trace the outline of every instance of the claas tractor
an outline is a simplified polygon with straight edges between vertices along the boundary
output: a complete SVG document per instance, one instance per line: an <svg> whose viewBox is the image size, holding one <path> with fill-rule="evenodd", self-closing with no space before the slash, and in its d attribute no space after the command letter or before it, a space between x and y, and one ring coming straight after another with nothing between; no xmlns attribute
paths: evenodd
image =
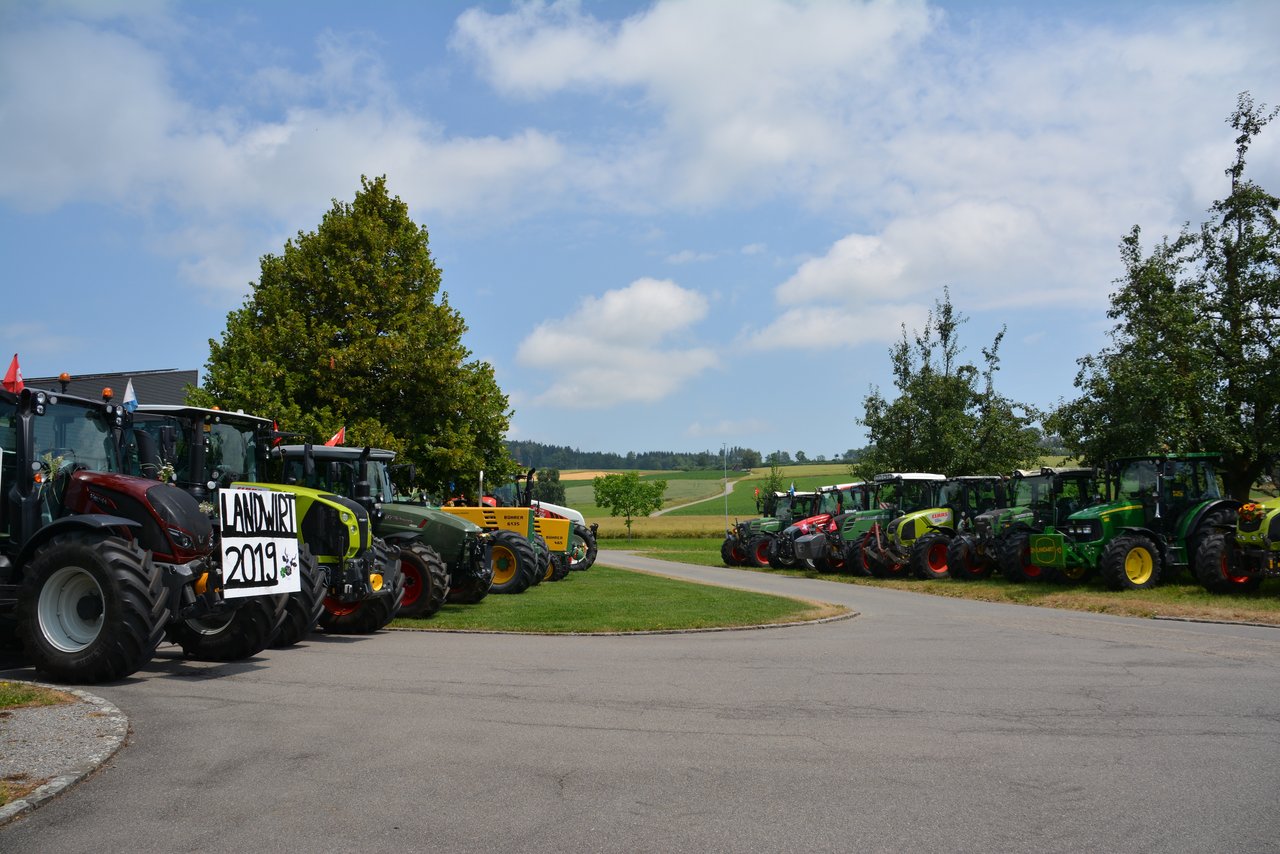
<svg viewBox="0 0 1280 854"><path fill-rule="evenodd" d="M1097 501L1098 472L1091 467L1045 467L1039 469L1015 470L1006 485L1009 506L992 509L977 515L969 531L953 538L948 553L949 577L959 580L979 580L989 577L996 568L1010 581L1038 581L1051 576L1054 580L1075 582L1081 579L1078 572L1070 574L1037 566L1029 562L1029 536L1044 530L1047 525L1058 525L1071 514Z"/></svg>
<svg viewBox="0 0 1280 854"><path fill-rule="evenodd" d="M818 513L789 526L779 537L777 551L783 551L782 541L786 541L786 548L796 559L821 571L841 571L844 567L844 544L840 537L840 523L855 512L868 509L871 489L865 481L821 487L818 491L819 499Z"/></svg>
<svg viewBox="0 0 1280 854"><path fill-rule="evenodd" d="M370 514L376 535L400 550L400 567L405 580L405 592L398 616L424 618L434 615L443 604L476 604L487 595L493 579L488 535L469 521L427 506L410 493L400 494L392 476L399 474L412 485L416 468L395 464L396 452L385 449L333 446L311 447L316 472L324 472L324 480L336 493L360 503ZM305 447L292 445L281 448L286 478L304 479Z"/></svg>
<svg viewBox="0 0 1280 854"><path fill-rule="evenodd" d="M1280 577L1280 497L1260 502L1252 501L1240 505L1235 526L1223 526L1205 533L1196 551L1194 568L1197 580L1213 593L1255 592L1265 579Z"/></svg>
<svg viewBox="0 0 1280 854"><path fill-rule="evenodd" d="M898 555L897 549L890 550L889 529L899 526L910 516L912 529L899 531L898 536L909 535L909 542L929 530L928 518L916 521L916 514L926 510L938 513L938 522L944 519L939 508L941 488L947 479L944 475L932 473L881 473L873 478L875 493L869 510L857 513L844 523L848 531L841 534L850 545L846 555L847 564L870 575L885 578L899 577L910 571L906 559Z"/></svg>
<svg viewBox="0 0 1280 854"><path fill-rule="evenodd" d="M1180 568L1190 565L1204 537L1231 523L1239 502L1223 498L1215 467L1220 455L1209 453L1191 453L1119 458L1105 467L1107 497L1104 502L1072 513L1059 525L1048 525L1043 533L1030 534L1028 546L1030 562L1036 566L1082 576L1096 571L1108 587L1119 590L1148 588L1173 577Z"/></svg>
<svg viewBox="0 0 1280 854"><path fill-rule="evenodd" d="M942 481L933 506L906 510L879 529L877 537L869 542L873 564L880 567L887 577L909 573L920 579L938 579L948 576L948 546L957 535L971 529L975 516L1004 504L1005 500L1003 478L996 476L958 476Z"/></svg>
<svg viewBox="0 0 1280 854"><path fill-rule="evenodd" d="M735 525L726 531L726 538L722 545L721 556L727 566L752 566L758 568L769 566L770 547L774 538L795 520L813 515L820 499L816 491L785 491L777 491L756 497L756 506L762 517L745 521L735 521Z"/></svg>

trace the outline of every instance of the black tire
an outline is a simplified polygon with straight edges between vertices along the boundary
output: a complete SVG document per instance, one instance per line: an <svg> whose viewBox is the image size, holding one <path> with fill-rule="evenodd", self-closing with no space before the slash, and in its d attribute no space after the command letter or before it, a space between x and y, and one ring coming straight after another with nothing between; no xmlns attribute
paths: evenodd
<svg viewBox="0 0 1280 854"><path fill-rule="evenodd" d="M427 618L433 616L445 602L450 588L450 579L447 566L435 549L420 542L415 542L400 545L400 567L404 580L404 596L400 607L399 616L410 618Z"/></svg>
<svg viewBox="0 0 1280 854"><path fill-rule="evenodd" d="M1196 559L1200 546L1209 535L1222 534L1235 528L1237 521L1237 514L1234 509L1220 508L1209 513L1188 537L1186 543L1187 569L1192 581L1200 582ZM1179 575L1180 567L1168 565L1163 568L1161 583L1170 583Z"/></svg>
<svg viewBox="0 0 1280 854"><path fill-rule="evenodd" d="M590 528L584 524L574 522L572 526L570 548L571 546L569 568L573 571L580 571L589 569L595 562L598 551L598 545L595 537Z"/></svg>
<svg viewBox="0 0 1280 854"><path fill-rule="evenodd" d="M758 568L765 568L769 566L769 555L771 548L771 541L775 538L771 535L756 535L749 540L746 548L747 556L747 566Z"/></svg>
<svg viewBox="0 0 1280 854"><path fill-rule="evenodd" d="M38 672L54 680L83 683L115 681L134 673L152 658L170 617L161 569L154 564L151 555L127 540L103 533L77 532L58 535L38 548L24 567L16 614L21 640L27 656Z"/></svg>
<svg viewBox="0 0 1280 854"><path fill-rule="evenodd" d="M847 564L843 549L834 550L830 542L824 539L820 553L814 560L815 569L824 573L841 573L846 571Z"/></svg>
<svg viewBox="0 0 1280 854"><path fill-rule="evenodd" d="M492 558L493 578L488 593L518 594L527 590L537 569L537 560L532 543L526 538L512 531L497 531L492 534Z"/></svg>
<svg viewBox="0 0 1280 854"><path fill-rule="evenodd" d="M1099 561L1099 571L1106 585L1114 590L1147 589L1159 583L1162 569L1159 550L1152 541L1143 536L1134 534L1122 534L1112 539L1104 548Z"/></svg>
<svg viewBox="0 0 1280 854"><path fill-rule="evenodd" d="M747 555L746 550L735 536L730 535L726 537L722 544L721 551L722 562L727 566L732 567L739 567L747 565Z"/></svg>
<svg viewBox="0 0 1280 854"><path fill-rule="evenodd" d="M561 554L551 554L552 571L547 581L557 582L562 580L568 576L571 570L569 560L569 556Z"/></svg>
<svg viewBox="0 0 1280 854"><path fill-rule="evenodd" d="M299 562L300 590L287 596L283 621L271 641L271 645L278 648L292 646L306 638L317 625L320 615L324 609L324 599L327 592L327 577L307 545L299 543Z"/></svg>
<svg viewBox="0 0 1280 854"><path fill-rule="evenodd" d="M1093 568L1083 564L1079 564L1061 567L1045 567L1044 576L1046 580L1059 584L1075 586L1085 583L1093 574Z"/></svg>
<svg viewBox="0 0 1280 854"><path fill-rule="evenodd" d="M229 662L242 660L255 655L267 647L284 619L288 595L282 594L273 596L255 596L233 601L235 608L226 614L199 619L179 620L170 624L166 632L168 641L181 646L184 656L195 660Z"/></svg>
<svg viewBox="0 0 1280 854"><path fill-rule="evenodd" d="M902 563L898 562L886 552L879 550L874 530L865 536L862 543L863 552L871 575L878 578L898 578L907 574L909 570L909 563Z"/></svg>
<svg viewBox="0 0 1280 854"><path fill-rule="evenodd" d="M844 548L845 569L856 576L867 577L872 576L869 558L863 550L863 545L866 535L848 542Z"/></svg>
<svg viewBox="0 0 1280 854"><path fill-rule="evenodd" d="M1261 575L1246 573L1239 568L1238 554L1233 546L1234 538L1215 530L1202 536L1194 561L1195 574L1199 582L1209 591L1216 594L1237 593L1249 593L1257 591L1263 580Z"/></svg>
<svg viewBox="0 0 1280 854"><path fill-rule="evenodd" d="M531 580L531 586L540 585L550 573L550 551L545 539L541 534L536 534L532 543L536 559L536 567Z"/></svg>
<svg viewBox="0 0 1280 854"><path fill-rule="evenodd" d="M341 634L371 634L382 628L397 615L404 593L404 578L400 565L398 549L389 549L381 540L375 539L371 548L375 565L381 568L382 584L377 594L354 604L354 609L349 605L339 607L327 600L318 622L320 627L327 632Z"/></svg>
<svg viewBox="0 0 1280 854"><path fill-rule="evenodd" d="M948 577L948 554L949 538L943 533L930 533L919 537L914 543L907 563L912 574L923 580L936 580Z"/></svg>
<svg viewBox="0 0 1280 854"><path fill-rule="evenodd" d="M447 600L447 604L470 605L477 604L487 596L491 586L492 576L488 574L484 576L472 576L455 582L455 584L450 590Z"/></svg>
<svg viewBox="0 0 1280 854"><path fill-rule="evenodd" d="M1008 581L1024 583L1039 583L1048 576L1047 568L1032 564L1030 556L1030 533L1026 531L1015 531L1006 538L1000 549L999 560L1001 573Z"/></svg>
<svg viewBox="0 0 1280 854"><path fill-rule="evenodd" d="M769 544L768 559L768 564L771 568L778 569L789 569L797 567L801 562L793 554L790 556L784 556L781 552L781 548L783 544L783 537L779 536L777 537L772 537Z"/></svg>
<svg viewBox="0 0 1280 854"><path fill-rule="evenodd" d="M948 548L947 561L950 578L964 581L984 580L990 577L994 569L993 563L989 557L978 553L975 541L971 536L962 534L952 538Z"/></svg>

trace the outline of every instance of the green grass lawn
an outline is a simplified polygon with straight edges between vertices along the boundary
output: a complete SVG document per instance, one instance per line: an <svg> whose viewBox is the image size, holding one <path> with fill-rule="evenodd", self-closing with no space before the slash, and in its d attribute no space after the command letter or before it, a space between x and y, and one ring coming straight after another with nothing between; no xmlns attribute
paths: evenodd
<svg viewBox="0 0 1280 854"><path fill-rule="evenodd" d="M519 595L491 595L476 605L446 605L431 619L394 619L392 627L432 630L461 629L543 633L610 632L648 631L740 626L812 620L843 613L844 609L776 596L692 583L597 564L586 572L575 572L559 583L546 582Z"/></svg>
<svg viewBox="0 0 1280 854"><path fill-rule="evenodd" d="M1131 616L1156 616L1258 623L1280 626L1280 579L1267 580L1256 594L1216 595L1189 581L1184 573L1172 583L1141 591L1111 591L1097 580L1079 586L1011 583L999 576L980 582L969 582L946 579L931 581L909 579L887 580L833 573L822 573L809 569L777 570L754 570L742 569L876 587L885 587L935 595ZM632 550L654 558L707 566L723 566L719 552L721 540L705 538L648 538L635 540L613 539L602 541L601 548Z"/></svg>

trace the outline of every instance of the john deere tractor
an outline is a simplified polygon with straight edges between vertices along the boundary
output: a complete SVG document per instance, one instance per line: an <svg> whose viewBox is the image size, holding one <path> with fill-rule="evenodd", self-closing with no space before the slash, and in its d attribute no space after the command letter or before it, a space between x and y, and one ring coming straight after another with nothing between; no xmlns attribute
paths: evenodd
<svg viewBox="0 0 1280 854"><path fill-rule="evenodd" d="M818 493L811 491L799 492L793 491L775 492L757 497L756 506L762 517L745 521L735 521L735 526L727 530L721 551L722 558L728 566L753 566L759 568L769 566L770 547L774 538L795 520L814 515L819 499Z"/></svg>
<svg viewBox="0 0 1280 854"><path fill-rule="evenodd" d="M885 576L897 576L908 572L922 579L945 578L948 574L948 546L957 535L970 529L976 516L1005 503L1003 480L1000 476L961 476L933 482L939 484L933 506L911 509L904 507L904 511L881 528L878 536L868 541L867 546L873 567ZM921 496L931 490L919 489Z"/></svg>
<svg viewBox="0 0 1280 854"><path fill-rule="evenodd" d="M1280 577L1280 497L1261 502L1247 502L1238 508L1236 524L1232 527L1225 526L1206 532L1202 538L1195 554L1195 576L1209 591L1217 593L1255 592L1265 579Z"/></svg>
<svg viewBox="0 0 1280 854"><path fill-rule="evenodd" d="M1029 535L1029 556L1032 564L1066 573L1087 574L1096 570L1106 584L1113 589L1145 589L1174 576L1179 569L1189 565L1205 537L1232 523L1238 502L1222 498L1215 465L1220 456L1212 452L1120 458L1106 466L1107 501L1070 514L1060 525L1048 525L1043 533Z"/></svg>
<svg viewBox="0 0 1280 854"><path fill-rule="evenodd" d="M400 547L400 566L405 579L405 594L398 614L404 617L431 617L446 601L455 604L475 604L488 594L493 578L488 535L472 522L430 507L408 495L400 495L393 482L393 468L408 472L407 481L414 481L413 468L395 466L395 452L383 449L323 446L311 448L316 471L324 473L324 481L336 492L363 505L373 521L374 532L388 543ZM304 479L305 446L292 445L281 448L286 479Z"/></svg>
<svg viewBox="0 0 1280 854"><path fill-rule="evenodd" d="M236 606L224 597L209 519L190 495L169 485L121 473L119 447L129 415L123 406L28 388L16 394L0 390L0 619L12 625L36 670L55 679L77 682L98 682L122 679L148 662L170 623L218 618ZM278 604L273 600L262 604L265 620L274 619Z"/></svg>
<svg viewBox="0 0 1280 854"><path fill-rule="evenodd" d="M1028 543L1031 534L1043 531L1047 525L1057 525L1071 514L1097 501L1097 471L1091 468L1071 467L1043 467L1037 470L1016 470L1006 485L1009 506L988 510L975 517L972 529L952 539L948 553L948 569L950 577L959 580L980 580L988 577L998 568L1011 581L1037 581L1047 577L1063 581L1078 581L1081 575L1048 570L1030 563Z"/></svg>

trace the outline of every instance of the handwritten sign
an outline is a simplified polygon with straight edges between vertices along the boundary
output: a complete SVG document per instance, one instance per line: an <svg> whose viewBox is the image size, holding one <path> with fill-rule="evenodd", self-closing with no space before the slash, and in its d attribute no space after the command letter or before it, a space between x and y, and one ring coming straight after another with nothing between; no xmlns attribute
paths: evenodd
<svg viewBox="0 0 1280 854"><path fill-rule="evenodd" d="M296 497L293 493L251 488L223 488L218 492L220 507L223 587L225 597L232 598L297 592L301 590L298 550Z"/></svg>

